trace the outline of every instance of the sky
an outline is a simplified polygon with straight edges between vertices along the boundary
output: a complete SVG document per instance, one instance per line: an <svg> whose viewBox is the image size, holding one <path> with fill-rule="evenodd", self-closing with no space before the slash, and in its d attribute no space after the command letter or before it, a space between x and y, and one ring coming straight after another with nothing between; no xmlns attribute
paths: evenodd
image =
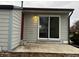
<svg viewBox="0 0 79 59"><path fill-rule="evenodd" d="M74 8L75 9L72 16L71 15L70 22L70 26L72 26L75 22L79 20L79 1L24 1L24 2L23 6L26 7L36 7L37 9L37 7L41 8L39 7L44 8ZM21 6L21 2L19 1L2 1L1 0L0 5L6 4L4 5L12 5Z"/></svg>

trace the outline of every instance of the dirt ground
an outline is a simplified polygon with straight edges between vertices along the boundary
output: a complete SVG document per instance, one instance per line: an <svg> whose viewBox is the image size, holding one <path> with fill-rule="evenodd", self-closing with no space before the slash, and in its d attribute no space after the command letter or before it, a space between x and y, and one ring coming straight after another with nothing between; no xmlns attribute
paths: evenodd
<svg viewBox="0 0 79 59"><path fill-rule="evenodd" d="M34 53L30 52L0 52L0 57L79 57L79 54L71 54L59 53L36 53L32 52Z"/></svg>

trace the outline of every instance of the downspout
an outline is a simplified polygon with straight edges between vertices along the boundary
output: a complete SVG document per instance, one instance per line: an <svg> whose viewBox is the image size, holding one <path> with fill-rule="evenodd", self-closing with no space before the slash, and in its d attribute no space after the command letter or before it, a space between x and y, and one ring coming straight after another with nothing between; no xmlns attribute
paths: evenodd
<svg viewBox="0 0 79 59"><path fill-rule="evenodd" d="M21 6L22 10L21 21L21 41L23 38L23 1L21 1Z"/></svg>
<svg viewBox="0 0 79 59"><path fill-rule="evenodd" d="M21 8L23 8L23 1L21 1Z"/></svg>
<svg viewBox="0 0 79 59"><path fill-rule="evenodd" d="M70 44L70 39L69 34L70 36L70 18L73 13L73 11L71 11L68 17L68 44Z"/></svg>

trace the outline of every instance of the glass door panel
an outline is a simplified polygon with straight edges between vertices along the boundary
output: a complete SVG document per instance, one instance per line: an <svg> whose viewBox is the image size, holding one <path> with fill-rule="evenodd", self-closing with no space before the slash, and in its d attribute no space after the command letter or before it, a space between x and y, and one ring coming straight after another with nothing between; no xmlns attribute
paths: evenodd
<svg viewBox="0 0 79 59"><path fill-rule="evenodd" d="M50 38L59 38L59 17L50 17Z"/></svg>
<svg viewBox="0 0 79 59"><path fill-rule="evenodd" d="M39 28L39 38L48 38L48 21L49 17L40 17Z"/></svg>

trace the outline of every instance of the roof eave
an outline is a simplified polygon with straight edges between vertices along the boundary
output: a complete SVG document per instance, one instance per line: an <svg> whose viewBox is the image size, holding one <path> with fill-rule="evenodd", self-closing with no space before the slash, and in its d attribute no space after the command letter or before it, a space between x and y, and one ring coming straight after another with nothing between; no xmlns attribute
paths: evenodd
<svg viewBox="0 0 79 59"><path fill-rule="evenodd" d="M23 10L40 10L51 11L74 11L74 9L70 9L64 8L23 8Z"/></svg>

